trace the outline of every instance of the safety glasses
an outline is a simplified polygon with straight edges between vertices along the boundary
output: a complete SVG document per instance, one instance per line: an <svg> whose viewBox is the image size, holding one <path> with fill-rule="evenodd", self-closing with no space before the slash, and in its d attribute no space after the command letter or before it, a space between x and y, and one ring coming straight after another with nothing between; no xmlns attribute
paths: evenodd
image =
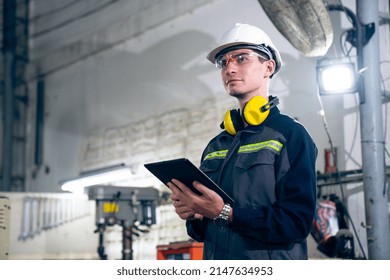
<svg viewBox="0 0 390 280"><path fill-rule="evenodd" d="M259 57L265 60L269 60L269 59L256 52L252 52L248 53L242 53L231 55L222 55L216 58L215 63L216 67L220 69L225 69L231 61L234 65L240 66L246 64L247 64L253 61L254 57Z"/></svg>

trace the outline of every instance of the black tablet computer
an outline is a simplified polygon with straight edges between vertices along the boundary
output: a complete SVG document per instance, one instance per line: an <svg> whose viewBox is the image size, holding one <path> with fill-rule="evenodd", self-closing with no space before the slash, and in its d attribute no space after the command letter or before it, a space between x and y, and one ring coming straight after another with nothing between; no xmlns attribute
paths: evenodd
<svg viewBox="0 0 390 280"><path fill-rule="evenodd" d="M163 161L144 164L144 166L164 184L166 185L174 178L182 182L187 186L194 192L200 195L202 194L193 187L193 181L199 181L199 182L213 190L221 196L225 203L233 204L234 200L228 195L216 184L204 173L198 168L189 160L185 158L176 159Z"/></svg>

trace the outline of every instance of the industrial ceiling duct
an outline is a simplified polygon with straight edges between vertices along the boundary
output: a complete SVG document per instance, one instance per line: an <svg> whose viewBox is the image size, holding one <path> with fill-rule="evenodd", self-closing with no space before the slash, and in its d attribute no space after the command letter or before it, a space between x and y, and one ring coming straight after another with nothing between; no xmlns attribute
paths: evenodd
<svg viewBox="0 0 390 280"><path fill-rule="evenodd" d="M333 31L328 12L322 0L257 0L275 26L290 43L299 51L304 55L310 57L322 56L326 54L333 40Z"/></svg>

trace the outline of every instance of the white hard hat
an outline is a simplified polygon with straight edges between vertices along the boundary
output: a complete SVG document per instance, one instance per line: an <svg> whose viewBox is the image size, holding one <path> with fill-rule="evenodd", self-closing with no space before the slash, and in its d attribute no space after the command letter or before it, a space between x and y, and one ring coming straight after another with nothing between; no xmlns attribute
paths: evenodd
<svg viewBox="0 0 390 280"><path fill-rule="evenodd" d="M282 65L282 60L279 52L276 48L267 34L262 30L254 26L248 24L244 24L236 23L234 27L228 30L222 37L218 46L211 51L210 51L206 58L214 64L217 56L225 52L232 50L236 48L250 48L266 54L275 61L275 69L274 74L279 71Z"/></svg>

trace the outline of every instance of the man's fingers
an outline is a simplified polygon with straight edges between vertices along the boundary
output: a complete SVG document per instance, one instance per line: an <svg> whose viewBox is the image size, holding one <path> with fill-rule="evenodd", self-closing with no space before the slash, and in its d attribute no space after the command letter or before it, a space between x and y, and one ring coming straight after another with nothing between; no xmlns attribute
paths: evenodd
<svg viewBox="0 0 390 280"><path fill-rule="evenodd" d="M178 200L173 200L173 205L176 209L178 207L187 206L185 204Z"/></svg>
<svg viewBox="0 0 390 280"><path fill-rule="evenodd" d="M172 181L168 182L167 185L171 190L173 193L178 195L183 194L183 193L188 195L189 194L193 192L184 184L180 181L176 179L172 179Z"/></svg>
<svg viewBox="0 0 390 280"><path fill-rule="evenodd" d="M178 214L180 218L184 219L188 219L190 217L195 216L195 214L192 210L185 206L178 206L180 207L175 207L175 212Z"/></svg>
<svg viewBox="0 0 390 280"><path fill-rule="evenodd" d="M205 186L199 182L198 181L194 181L193 184L194 188L196 189L203 194L208 193L206 192L211 191L210 188L209 188Z"/></svg>
<svg viewBox="0 0 390 280"><path fill-rule="evenodd" d="M180 181L176 179L172 179L171 183L176 187L182 191L182 192L186 192L184 191L188 190L188 187Z"/></svg>
<svg viewBox="0 0 390 280"><path fill-rule="evenodd" d="M174 184L175 183L169 182L168 181L167 185L173 193L176 193L181 192L181 189Z"/></svg>

